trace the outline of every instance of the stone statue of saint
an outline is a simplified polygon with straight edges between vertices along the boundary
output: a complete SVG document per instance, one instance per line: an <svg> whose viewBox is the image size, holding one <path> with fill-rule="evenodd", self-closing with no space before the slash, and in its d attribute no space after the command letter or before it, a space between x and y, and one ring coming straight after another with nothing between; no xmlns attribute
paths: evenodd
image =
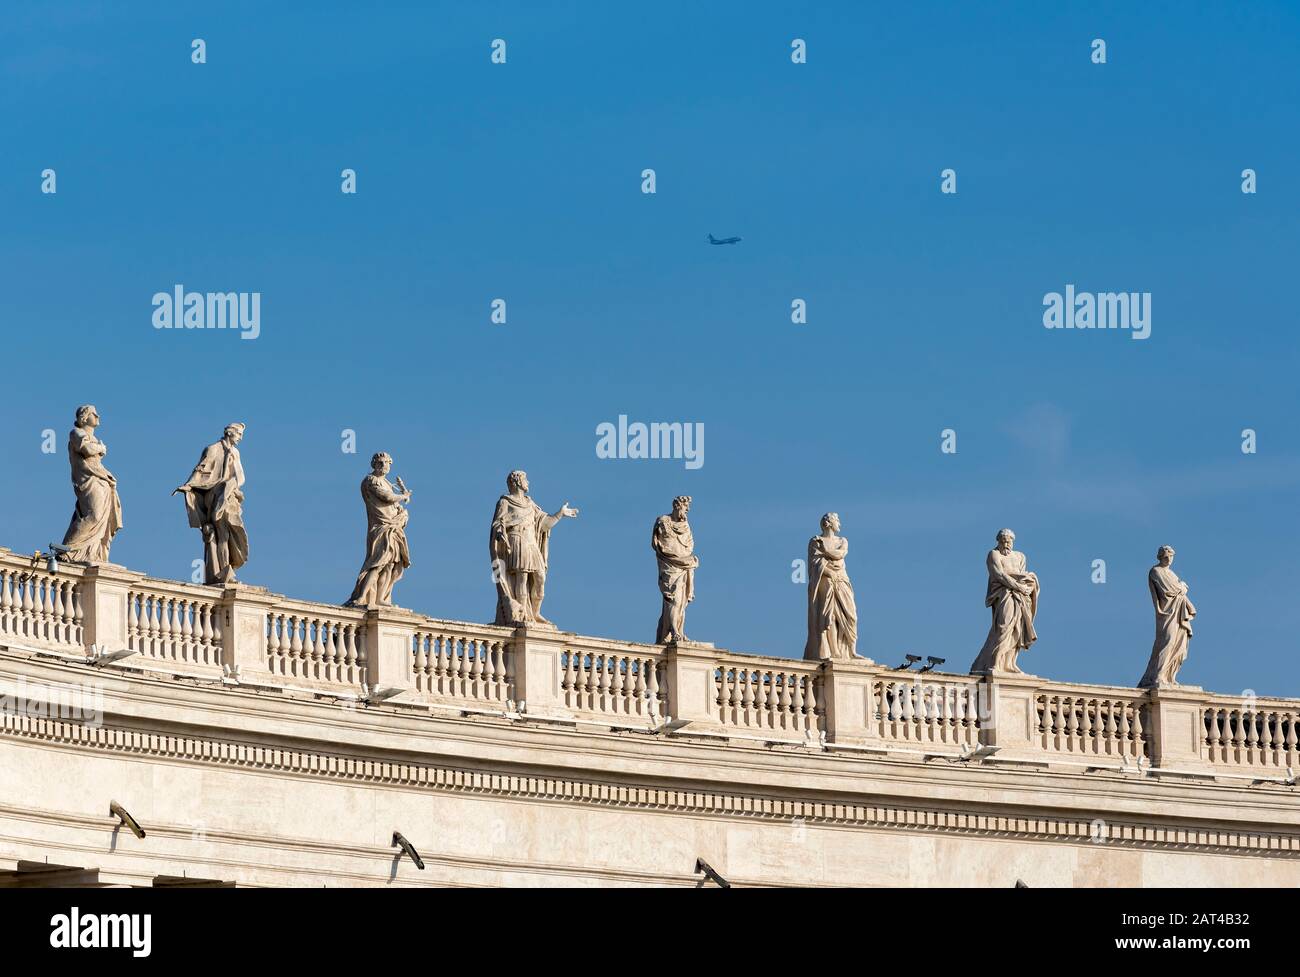
<svg viewBox="0 0 1300 977"><path fill-rule="evenodd" d="M688 641L684 629L686 605L694 600L694 573L700 562L693 552L693 537L687 518L692 501L690 496L678 496L673 501L671 514L659 516L653 525L651 544L657 558L659 588L662 595L662 609L656 632L656 643L664 644Z"/></svg>
<svg viewBox="0 0 1300 977"><path fill-rule="evenodd" d="M847 540L838 535L840 523L837 513L826 513L821 520L821 535L812 537L808 547L808 636L803 656L808 660L856 658L857 616L854 594L845 566L848 545Z"/></svg>
<svg viewBox="0 0 1300 977"><path fill-rule="evenodd" d="M76 497L76 506L62 545L68 551L62 556L67 561L91 564L108 562L112 539L122 526L122 514L115 478L101 463L108 449L95 435L100 420L94 405L84 405L77 408L74 427L70 433L68 447L72 483Z"/></svg>
<svg viewBox="0 0 1300 977"><path fill-rule="evenodd" d="M201 529L205 550L205 584L221 584L235 582L234 571L246 563L248 552L248 540L242 520L242 486L245 480L238 449L245 427L241 422L226 426L222 440L206 447L187 482L171 493L183 493L190 527Z"/></svg>
<svg viewBox="0 0 1300 977"><path fill-rule="evenodd" d="M366 509L368 526L366 556L351 596L344 606L392 606L392 588L410 565L409 552L405 533L408 517L404 504L409 503L411 496L400 477L396 478L396 487L386 478L392 467L392 457L385 452L378 452L371 459L372 472L361 482L361 493Z"/></svg>
<svg viewBox="0 0 1300 977"><path fill-rule="evenodd" d="M569 507L567 501L556 513L547 515L528 495L529 486L526 473L516 470L507 476L508 493L500 497L492 521L490 536L490 553L498 594L495 623L500 625L551 624L539 613L544 595L550 531L562 518L578 516L578 510Z"/></svg>
<svg viewBox="0 0 1300 977"><path fill-rule="evenodd" d="M1188 586L1171 570L1175 550L1168 545L1158 548L1157 564L1150 569L1148 577L1149 588L1155 611L1155 639L1151 656L1145 672L1138 684L1139 688L1159 687L1177 685L1176 676L1187 657L1196 609L1188 598Z"/></svg>
<svg viewBox="0 0 1300 977"><path fill-rule="evenodd" d="M1025 554L1012 550L1015 535L1009 528L998 532L996 548L990 551L987 558L988 584L985 604L992 609L992 624L984 645L971 668L972 675L998 671L1018 673L1022 671L1016 663L1019 652L1028 649L1037 638L1033 623L1036 613L1040 585L1035 574L1026 570Z"/></svg>

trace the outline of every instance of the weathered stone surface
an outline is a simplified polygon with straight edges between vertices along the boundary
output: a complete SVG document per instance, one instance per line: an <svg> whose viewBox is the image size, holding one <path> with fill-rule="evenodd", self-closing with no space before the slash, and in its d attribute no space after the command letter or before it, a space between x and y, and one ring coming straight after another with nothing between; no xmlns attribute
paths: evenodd
<svg viewBox="0 0 1300 977"><path fill-rule="evenodd" d="M353 591L345 606L391 606L393 587L411 564L405 530L408 520L408 513L405 507L412 497L399 477L395 486L386 478L392 467L392 458L385 452L378 452L371 458L372 472L361 482L361 494L367 513L366 555Z"/></svg>
<svg viewBox="0 0 1300 977"><path fill-rule="evenodd" d="M662 607L655 638L656 643L688 642L684 627L686 605L694 601L694 577L700 561L694 554L694 539L687 518L692 501L690 496L678 496L673 502L671 513L657 518L652 529L651 546L656 555L658 567L658 583L662 598Z"/></svg>
<svg viewBox="0 0 1300 977"><path fill-rule="evenodd" d="M507 494L500 497L492 521L490 537L490 554L498 595L495 623L502 625L551 625L541 614L549 556L549 539L551 531L561 519L577 517L579 511L564 503L555 514L548 514L530 498L526 472L516 470L507 476Z"/></svg>
<svg viewBox="0 0 1300 977"><path fill-rule="evenodd" d="M204 546L205 584L227 584L235 581L235 571L246 563L249 550L242 514L244 475L238 447L246 427L241 422L227 425L221 440L206 447L188 480L172 492L183 494L190 527L201 530Z"/></svg>
<svg viewBox="0 0 1300 977"><path fill-rule="evenodd" d="M1177 686L1177 673L1186 659L1192 634L1192 621L1196 614L1196 609L1188 597L1188 586L1171 570L1175 551L1171 546L1161 546L1157 554L1157 564L1149 570L1148 584L1155 612L1155 640L1147 669L1137 685L1141 688Z"/></svg>
<svg viewBox="0 0 1300 977"><path fill-rule="evenodd" d="M1038 637L1034 628L1039 594L1039 583L1036 574L1027 571L1025 554L1013 550L1015 535L1010 529L1001 529L997 537L997 546L987 555L988 584L985 604L992 610L992 624L984 644L971 668L972 675L1002 672L1021 673L1017 660L1019 652L1028 649Z"/></svg>
<svg viewBox="0 0 1300 977"><path fill-rule="evenodd" d="M821 520L821 534L811 538L808 547L808 635L803 658L811 660L838 659L845 660L857 657L857 612L853 589L845 565L848 548L847 540L839 536L840 522L837 513L827 513Z"/></svg>
<svg viewBox="0 0 1300 977"><path fill-rule="evenodd" d="M62 565L56 574L0 549L0 698L15 707L0 711L0 884L30 884L18 864L67 866L48 881L143 884L174 876L246 885L694 885L700 857L737 885L1056 885L1300 885L1300 812L1288 803L1288 767L1299 765L1300 701L1217 695L1187 686L1142 689L1064 683L1004 672L984 676L897 672L862 659L813 661L733 653L698 642L637 643L570 634L551 627L511 627L442 620L394 607L350 608L293 599L240 583L221 589L151 578L119 567ZM150 832L147 845L113 836L106 799L119 800ZM428 872L393 858L394 829L422 848Z"/></svg>
<svg viewBox="0 0 1300 977"><path fill-rule="evenodd" d="M77 409L74 429L69 434L68 450L72 482L77 501L75 510L62 544L67 550L63 559L87 564L108 563L112 539L122 527L122 511L115 478L102 463L108 448L97 437L96 431L101 421L94 405L83 405Z"/></svg>

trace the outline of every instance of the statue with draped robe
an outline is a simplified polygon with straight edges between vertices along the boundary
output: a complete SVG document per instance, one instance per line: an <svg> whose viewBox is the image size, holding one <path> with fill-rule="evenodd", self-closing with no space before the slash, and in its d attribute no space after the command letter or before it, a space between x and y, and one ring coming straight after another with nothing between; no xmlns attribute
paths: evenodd
<svg viewBox="0 0 1300 977"><path fill-rule="evenodd" d="M853 589L845 567L848 541L839 535L840 521L837 513L826 513L821 520L821 535L812 537L808 546L808 635L804 653L805 660L846 659L856 658L857 614Z"/></svg>
<svg viewBox="0 0 1300 977"><path fill-rule="evenodd" d="M1028 649L1037 638L1034 626L1039 593L1039 582L1035 574L1026 570L1025 554L1013 550L1015 535L1010 529L1001 529L997 536L997 545L987 556L988 583L985 603L992 611L992 624L985 642L971 668L972 675L993 672L1021 673L1017 660L1019 652Z"/></svg>
<svg viewBox="0 0 1300 977"><path fill-rule="evenodd" d="M1163 687L1178 685L1175 677L1188 655L1193 620L1197 611L1188 598L1188 586L1171 570L1175 551L1171 546L1161 546L1157 554L1157 564L1149 571L1148 582L1155 613L1155 639L1151 656L1145 672L1138 684L1139 688Z"/></svg>
<svg viewBox="0 0 1300 977"><path fill-rule="evenodd" d="M238 448L246 426L241 423L227 425L221 440L206 447L186 483L174 490L172 494L182 493L190 526L201 530L205 552L205 584L235 583L235 571L246 563L248 555L248 541L242 518L243 485L245 480Z"/></svg>
<svg viewBox="0 0 1300 977"><path fill-rule="evenodd" d="M686 607L694 598L694 575L700 561L693 553L693 537L687 518L692 501L690 496L678 496L673 501L671 514L658 516L652 529L651 545L656 555L658 567L658 582L662 597L662 607L656 634L656 643L663 644L689 641L683 629Z"/></svg>
<svg viewBox="0 0 1300 977"><path fill-rule="evenodd" d="M61 557L70 562L92 564L108 562L111 543L115 535L122 527L122 513L115 478L102 463L108 449L95 433L101 421L94 405L81 405L76 411L74 427L69 435L68 450L76 506L62 544L66 551Z"/></svg>
<svg viewBox="0 0 1300 977"><path fill-rule="evenodd" d="M361 482L361 495L367 512L367 534L366 555L351 596L345 606L364 607L392 605L392 592L395 584L411 564L405 530L409 516L405 506L412 497L399 476L395 486L386 478L392 467L392 457L385 452L378 452L371 458L372 472Z"/></svg>
<svg viewBox="0 0 1300 977"><path fill-rule="evenodd" d="M549 553L549 534L560 519L576 517L579 513L565 502L555 514L548 514L528 496L529 487L526 472L513 470L507 477L507 493L499 498L490 529L490 553L498 596L495 624L517 626L532 624L551 625L539 612L544 596Z"/></svg>

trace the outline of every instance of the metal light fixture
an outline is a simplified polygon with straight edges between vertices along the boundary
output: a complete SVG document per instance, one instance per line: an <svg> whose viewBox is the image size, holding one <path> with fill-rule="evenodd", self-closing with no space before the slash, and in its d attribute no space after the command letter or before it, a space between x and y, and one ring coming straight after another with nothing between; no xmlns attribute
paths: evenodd
<svg viewBox="0 0 1300 977"><path fill-rule="evenodd" d="M110 801L110 814L119 818L119 828L123 826L127 827L137 838L142 839L146 838L146 833L132 815L128 812L116 801Z"/></svg>
<svg viewBox="0 0 1300 977"><path fill-rule="evenodd" d="M425 870L425 865L418 852L410 842L399 832L394 831L392 842L393 847L399 848L409 857L419 870Z"/></svg>

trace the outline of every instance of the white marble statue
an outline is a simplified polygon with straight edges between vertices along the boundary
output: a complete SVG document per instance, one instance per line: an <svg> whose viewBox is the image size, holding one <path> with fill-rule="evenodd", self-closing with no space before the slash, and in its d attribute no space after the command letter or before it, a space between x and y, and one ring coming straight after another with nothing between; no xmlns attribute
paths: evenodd
<svg viewBox="0 0 1300 977"><path fill-rule="evenodd" d="M673 501L671 513L657 518L652 529L651 545L656 555L658 566L658 582L662 597L662 609L657 628L655 642L662 644L688 641L684 629L686 606L694 600L694 576L700 560L693 553L694 544L693 537L687 518L692 501L690 496L678 496Z"/></svg>
<svg viewBox="0 0 1300 977"><path fill-rule="evenodd" d="M1148 577L1149 589L1155 610L1156 626L1153 650L1146 670L1138 684L1139 688L1171 686L1177 685L1176 676L1188 654L1195 608L1188 598L1188 586L1171 570L1175 550L1168 545L1158 548L1157 564L1150 569Z"/></svg>
<svg viewBox="0 0 1300 977"><path fill-rule="evenodd" d="M854 593L845 566L848 545L847 540L838 535L840 523L837 513L826 513L821 520L821 535L811 537L808 548L808 634L804 655L806 660L851 659L856 657L857 615Z"/></svg>
<svg viewBox="0 0 1300 977"><path fill-rule="evenodd" d="M68 551L62 556L67 561L91 564L108 562L111 542L122 526L122 514L115 478L101 462L108 449L94 432L101 422L94 405L81 405L76 411L74 427L70 433L68 447L72 483L76 497L76 506L62 545Z"/></svg>
<svg viewBox="0 0 1300 977"><path fill-rule="evenodd" d="M1025 554L1013 550L1015 535L1010 529L1001 529L997 536L997 547L989 552L986 562L988 573L986 605L992 609L992 624L984 645L971 668L971 674L981 674L993 671L1021 673L1016 661L1020 651L1028 649L1037 638L1034 626L1039 593L1039 583L1035 574L1026 570Z"/></svg>
<svg viewBox="0 0 1300 977"><path fill-rule="evenodd" d="M190 526L201 530L205 551L205 584L234 583L234 571L245 564L248 554L248 540L242 520L244 474L237 445L242 441L245 424L234 423L227 426L221 440L205 448L198 463L186 482L171 494L183 493Z"/></svg>
<svg viewBox="0 0 1300 977"><path fill-rule="evenodd" d="M516 470L507 476L508 493L500 497L492 521L490 536L490 553L498 595L495 624L515 626L533 624L551 625L540 613L544 595L550 531L562 518L578 516L578 510L569 507L567 501L555 514L548 514L528 496L529 487L526 472Z"/></svg>
<svg viewBox="0 0 1300 977"><path fill-rule="evenodd" d="M371 458L372 472L363 479L360 489L367 513L367 534L366 555L351 596L345 606L392 606L392 588L411 564L405 530L409 515L404 505L410 501L412 495L398 476L395 487L386 478L392 467L392 457L385 452L378 452Z"/></svg>

